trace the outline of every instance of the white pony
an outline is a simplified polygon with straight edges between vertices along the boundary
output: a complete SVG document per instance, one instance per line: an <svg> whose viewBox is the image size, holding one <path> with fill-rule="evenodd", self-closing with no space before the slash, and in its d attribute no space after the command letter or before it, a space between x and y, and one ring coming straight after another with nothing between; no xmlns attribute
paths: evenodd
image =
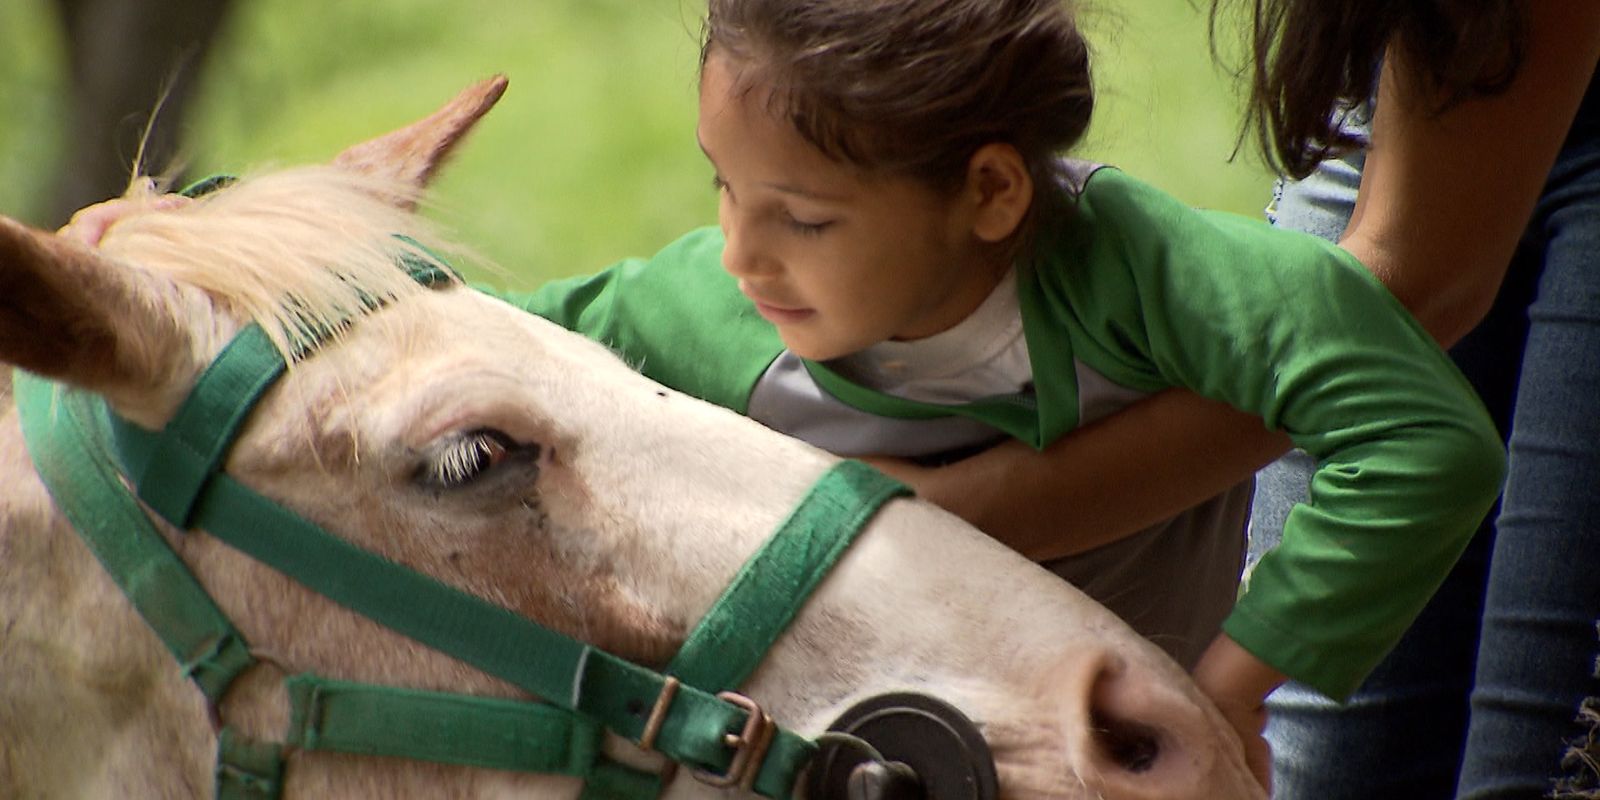
<svg viewBox="0 0 1600 800"><path fill-rule="evenodd" d="M113 411L145 428L160 429L233 334L255 321L287 348L286 324L329 324L363 314L268 390L226 461L227 474L349 542L641 665L664 666L744 562L836 459L730 412L665 389L632 371L603 347L458 284L423 289L394 266L399 234L432 242L411 206L440 160L502 93L503 78L473 86L431 118L344 152L334 164L248 178L174 211L134 213L109 228L98 250L0 217L0 361L104 397ZM1260 798L1233 731L1171 660L1081 593L939 509L920 501L893 500L861 534L741 690L786 730L813 737L861 699L907 690L941 698L972 719L993 752L1002 798ZM527 700L525 692L340 607L206 534L160 525L165 537L261 659L211 709L52 504L25 451L9 379L0 380L0 798L195 797L211 793L218 723L262 741L280 741L288 721L283 675L308 671L354 681ZM576 797L578 779L387 758L290 749L283 790L287 797ZM606 751L623 762L651 767L658 757L615 735ZM665 788L672 798L716 793L683 770Z"/></svg>

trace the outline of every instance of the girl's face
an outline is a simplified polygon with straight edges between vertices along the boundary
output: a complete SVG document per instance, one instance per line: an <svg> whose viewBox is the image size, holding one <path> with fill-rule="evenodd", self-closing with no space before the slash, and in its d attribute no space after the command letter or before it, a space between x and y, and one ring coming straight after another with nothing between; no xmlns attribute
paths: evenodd
<svg viewBox="0 0 1600 800"><path fill-rule="evenodd" d="M765 108L768 94L737 81L737 63L713 52L702 73L697 138L716 171L715 183L720 193L719 221L726 238L723 265L793 353L812 360L826 360L854 353L884 340L922 338L949 329L977 308L1002 277L1006 264L984 264L982 242L973 234L972 212L961 191L948 197L910 179L870 174L828 158Z"/></svg>

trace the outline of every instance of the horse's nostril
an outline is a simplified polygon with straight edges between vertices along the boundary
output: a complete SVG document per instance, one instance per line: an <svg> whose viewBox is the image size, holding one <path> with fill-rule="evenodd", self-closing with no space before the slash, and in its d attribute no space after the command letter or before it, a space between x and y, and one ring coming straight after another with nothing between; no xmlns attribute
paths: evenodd
<svg viewBox="0 0 1600 800"><path fill-rule="evenodd" d="M1160 732L1147 725L1129 720L1119 719L1098 711L1091 716L1095 746L1101 750L1107 761L1131 773L1144 773L1154 768L1162 753Z"/></svg>
<svg viewBox="0 0 1600 800"><path fill-rule="evenodd" d="M1211 721L1194 698L1164 686L1162 673L1148 665L1109 656L1093 660L1079 675L1084 679L1081 711L1076 720L1078 735L1072 758L1073 769L1104 797L1150 798L1190 798L1211 772L1216 748Z"/></svg>

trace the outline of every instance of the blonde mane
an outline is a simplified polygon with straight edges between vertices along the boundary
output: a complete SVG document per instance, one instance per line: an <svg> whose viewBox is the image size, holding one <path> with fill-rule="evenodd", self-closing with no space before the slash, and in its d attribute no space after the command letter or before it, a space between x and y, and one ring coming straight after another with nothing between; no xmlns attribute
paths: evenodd
<svg viewBox="0 0 1600 800"><path fill-rule="evenodd" d="M247 177L174 210L135 212L109 228L100 244L104 254L157 271L206 292L220 307L241 319L260 324L286 356L294 351L309 331L337 333L350 320L370 310L374 300L389 302L421 288L399 265L406 256L436 261L432 252L459 252L461 248L443 241L433 225L413 211L421 192L408 184L379 179L331 166L305 166ZM148 205L156 194L141 181L128 191L127 199Z"/></svg>

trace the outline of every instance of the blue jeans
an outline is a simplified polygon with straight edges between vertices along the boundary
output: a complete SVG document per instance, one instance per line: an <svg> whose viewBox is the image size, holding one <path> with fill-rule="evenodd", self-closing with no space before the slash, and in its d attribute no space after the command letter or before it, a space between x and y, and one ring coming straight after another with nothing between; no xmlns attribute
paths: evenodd
<svg viewBox="0 0 1600 800"><path fill-rule="evenodd" d="M1600 91L1593 85L1548 182L1489 318L1450 351L1508 437L1509 475L1502 501L1416 623L1346 705L1338 705L1297 684L1287 684L1269 699L1268 741L1273 745L1275 797L1285 800L1416 798L1531 798L1546 795L1559 775L1565 740L1581 732L1572 720L1583 697L1600 695L1600 681L1594 677L1600 600ZM1329 164L1305 181L1280 188L1274 223L1337 239L1350 213L1362 159L1359 153ZM1288 507L1303 498L1311 464L1304 454L1294 453L1260 473L1250 535L1252 559L1277 542Z"/></svg>

